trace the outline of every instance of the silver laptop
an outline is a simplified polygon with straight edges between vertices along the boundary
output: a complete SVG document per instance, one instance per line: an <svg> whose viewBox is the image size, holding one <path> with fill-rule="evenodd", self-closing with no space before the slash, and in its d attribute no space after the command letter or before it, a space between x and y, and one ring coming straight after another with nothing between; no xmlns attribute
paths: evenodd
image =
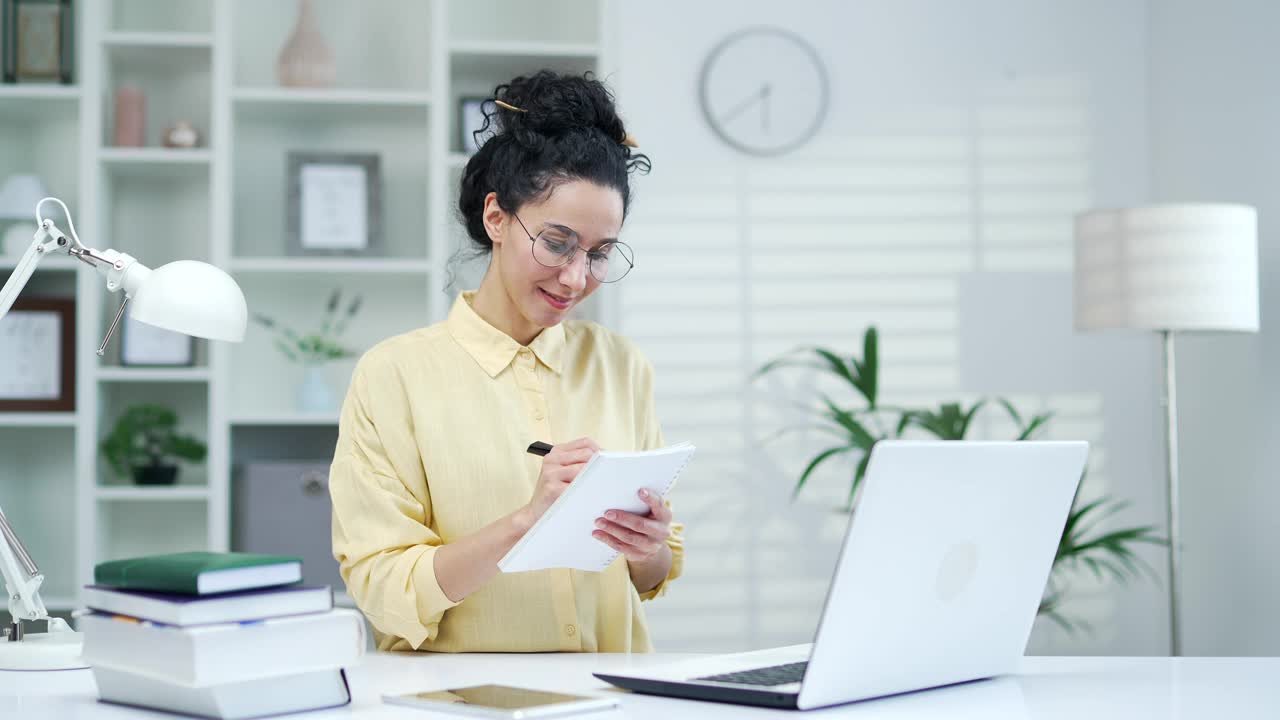
<svg viewBox="0 0 1280 720"><path fill-rule="evenodd" d="M874 447L859 504L850 521L813 644L692 660L596 677L620 687L649 694L804 710L982 679L1013 672L1022 656L1087 457L1087 442L941 442L883 441Z"/></svg>

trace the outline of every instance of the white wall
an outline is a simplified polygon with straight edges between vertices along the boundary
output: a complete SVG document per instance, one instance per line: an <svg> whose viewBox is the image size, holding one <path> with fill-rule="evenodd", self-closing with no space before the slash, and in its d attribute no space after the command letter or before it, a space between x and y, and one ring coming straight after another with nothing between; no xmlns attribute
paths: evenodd
<svg viewBox="0 0 1280 720"><path fill-rule="evenodd" d="M1189 654L1280 655L1280 625L1274 615L1280 604L1280 567L1273 555L1280 546L1280 487L1275 481L1280 455L1280 425L1274 411L1280 401L1280 386L1275 369L1280 363L1280 250L1273 219L1280 211L1280 99L1274 89L1280 58L1274 30L1280 26L1280 5L1270 0L1232 0L1210 3L1185 0L1150 2L1150 71L1151 185L1154 199L1172 201L1226 201L1253 204L1260 212L1261 329L1260 335L1187 337L1178 344L1181 453L1185 515L1185 629Z"/></svg>
<svg viewBox="0 0 1280 720"><path fill-rule="evenodd" d="M674 498L688 527L689 576L650 609L659 643L665 650L722 650L807 641L811 637L846 516L836 512L850 467L833 467L791 504L789 489L819 441L812 437L754 447L772 428L797 416L785 396L799 389L778 379L748 389L749 372L787 347L814 342L852 351L869 322L882 329L885 393L904 402L932 402L1000 393L1028 408L1057 410L1052 437L1093 440L1089 493L1108 492L1134 501L1123 522L1160 524L1162 504L1156 343L1146 336L1076 336L1070 322L1071 216L1090 206L1135 203L1148 197L1146 5L1135 2L880 0L733 3L684 0L617 4L617 73L611 78L630 129L654 160L654 173L636 181L636 204L625 233L637 250L637 271L616 289L616 324L644 348L658 367L660 408L669 440L692 439L702 449ZM758 24L782 26L806 37L826 60L833 84L830 116L819 138L792 155L770 160L746 158L720 144L703 121L696 100L696 77L705 54L728 32ZM1167 652L1165 595L1157 582L1102 589L1083 579L1071 611L1096 625L1094 633L1072 637L1040 622L1031 642L1033 652L1156 654ZM1008 431L993 414L982 425L992 437ZM1159 570L1164 556L1153 547L1143 557Z"/></svg>

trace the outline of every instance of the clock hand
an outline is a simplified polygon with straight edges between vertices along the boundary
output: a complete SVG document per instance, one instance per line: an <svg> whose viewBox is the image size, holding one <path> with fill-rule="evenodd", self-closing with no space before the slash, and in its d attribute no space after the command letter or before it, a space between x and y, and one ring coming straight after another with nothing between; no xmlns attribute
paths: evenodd
<svg viewBox="0 0 1280 720"><path fill-rule="evenodd" d="M768 134L769 130L769 111L771 95L771 84L765 84L761 91L762 111L761 115L763 132Z"/></svg>
<svg viewBox="0 0 1280 720"><path fill-rule="evenodd" d="M754 92L748 97L725 113L720 116L720 123L727 123L742 113L767 95L767 85L764 85L759 92Z"/></svg>

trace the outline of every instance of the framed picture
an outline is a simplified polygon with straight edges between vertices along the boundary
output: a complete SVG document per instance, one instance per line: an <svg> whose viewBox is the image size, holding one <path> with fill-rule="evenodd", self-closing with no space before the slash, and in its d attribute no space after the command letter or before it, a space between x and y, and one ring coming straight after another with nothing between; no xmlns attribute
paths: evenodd
<svg viewBox="0 0 1280 720"><path fill-rule="evenodd" d="M126 315L121 324L121 365L126 366L194 366L195 346L195 338L184 334L163 329L137 321Z"/></svg>
<svg viewBox="0 0 1280 720"><path fill-rule="evenodd" d="M459 99L457 125L459 129L459 145L463 152L470 154L475 152L479 147L476 143L474 133L480 130L484 123L483 104L490 98L478 96L464 96Z"/></svg>
<svg viewBox="0 0 1280 720"><path fill-rule="evenodd" d="M71 0L0 0L0 25L5 32L0 44L4 52L2 67L3 81L8 82L31 81L73 83L74 47L74 17Z"/></svg>
<svg viewBox="0 0 1280 720"><path fill-rule="evenodd" d="M372 255L381 253L382 212L380 159L377 154L291 151L287 153L287 250L290 255Z"/></svg>
<svg viewBox="0 0 1280 720"><path fill-rule="evenodd" d="M70 299L19 299L8 314L0 320L0 412L70 412L75 410L75 301Z"/></svg>

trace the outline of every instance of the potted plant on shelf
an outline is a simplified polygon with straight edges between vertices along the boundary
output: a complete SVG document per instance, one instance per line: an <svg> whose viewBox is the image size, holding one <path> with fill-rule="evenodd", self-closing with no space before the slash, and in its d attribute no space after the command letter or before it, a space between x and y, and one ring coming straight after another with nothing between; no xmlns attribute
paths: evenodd
<svg viewBox="0 0 1280 720"><path fill-rule="evenodd" d="M131 477L137 485L172 485L176 483L178 467L172 460L185 460L191 462L202 462L206 455L206 446L197 439L177 432L178 415L170 408L153 404L142 404L129 407L116 422L111 432L101 443L101 451L115 473L121 477Z"/></svg>
<svg viewBox="0 0 1280 720"><path fill-rule="evenodd" d="M330 412L336 408L336 397L323 375L323 367L333 361L355 357L357 352L341 343L341 339L361 305L362 299L357 294L343 309L341 291L335 289L330 296L322 316L319 331L302 334L262 313L253 313L254 321L274 335L274 345L289 361L303 366L303 380L299 387L297 399L298 409L305 412Z"/></svg>
<svg viewBox="0 0 1280 720"><path fill-rule="evenodd" d="M902 437L913 428L942 440L963 440L979 412L989 405L982 399L967 407L960 403L947 402L935 408L910 408L881 404L879 394L878 332L873 325L864 333L862 357L845 358L827 348L813 347L795 350L761 367L753 376L757 378L787 367L801 367L835 376L843 386L851 388L858 404L846 406L821 393L821 406L811 409L817 422L783 429L774 437L805 428L820 430L832 436L832 445L818 452L799 475L793 493L793 499L820 466L832 458L848 455L858 458L851 477L844 512L854 509L874 445L882 440ZM1061 608L1066 597L1067 575L1076 570L1087 570L1100 581L1110 579L1123 584L1141 574L1154 575L1151 569L1135 552L1139 544L1165 544L1150 525L1101 530L1098 524L1125 509L1128 503L1105 496L1082 504L1077 494L1063 531L1047 587L1038 612L1070 632L1089 626L1083 620L1065 615ZM1008 414L1016 429L1015 440L1029 440L1044 430L1053 413L1024 416L1007 399L997 398L997 403Z"/></svg>

